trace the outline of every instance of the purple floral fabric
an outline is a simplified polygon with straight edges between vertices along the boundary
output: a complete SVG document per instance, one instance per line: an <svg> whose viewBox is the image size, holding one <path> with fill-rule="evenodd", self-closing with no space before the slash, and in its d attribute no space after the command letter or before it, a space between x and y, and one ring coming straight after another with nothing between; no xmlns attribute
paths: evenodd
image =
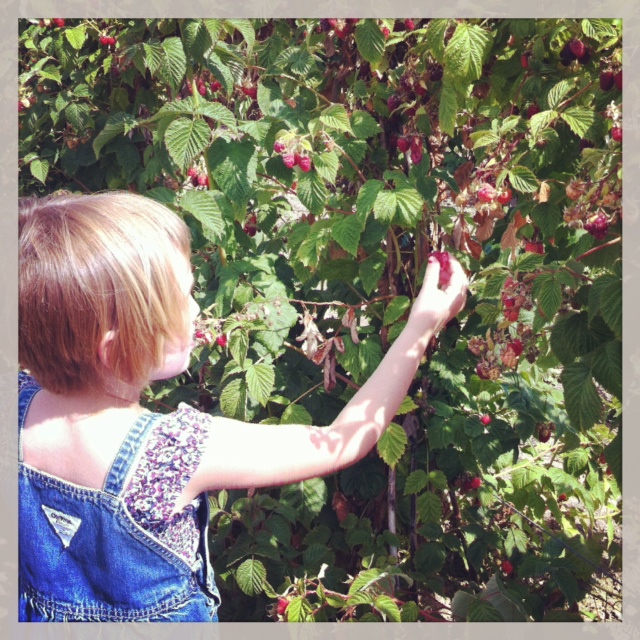
<svg viewBox="0 0 640 640"><path fill-rule="evenodd" d="M205 447L209 432L202 413L181 403L177 411L158 420L145 444L131 481L124 494L125 503L131 515L138 524L188 562L192 562L195 558L199 541L199 531L196 512L202 497L197 499L176 514L172 514L176 502L198 465Z"/></svg>

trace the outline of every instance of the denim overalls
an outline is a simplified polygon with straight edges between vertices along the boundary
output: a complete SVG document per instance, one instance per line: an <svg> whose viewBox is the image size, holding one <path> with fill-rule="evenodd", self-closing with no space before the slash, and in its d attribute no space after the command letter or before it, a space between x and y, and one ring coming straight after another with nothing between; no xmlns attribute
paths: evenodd
<svg viewBox="0 0 640 640"><path fill-rule="evenodd" d="M19 394L19 621L167 621L216 621L220 597L214 582L207 549L208 501L204 495L198 510L200 541L196 564L191 567L173 551L152 537L133 520L126 509L122 497L125 479L149 430L161 414L145 413L137 419L123 442L107 476L103 490L88 489L56 478L23 463L22 434L25 416L32 398L41 387L29 384Z"/></svg>

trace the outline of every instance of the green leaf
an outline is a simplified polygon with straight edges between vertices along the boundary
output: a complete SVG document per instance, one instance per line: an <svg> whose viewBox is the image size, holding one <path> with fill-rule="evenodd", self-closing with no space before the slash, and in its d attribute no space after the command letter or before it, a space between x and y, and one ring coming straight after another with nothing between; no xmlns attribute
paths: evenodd
<svg viewBox="0 0 640 640"><path fill-rule="evenodd" d="M584 356L601 345L613 339L613 334L598 315L590 324L587 312L569 313L561 317L553 327L550 338L550 344L553 352L563 364L571 364L575 358Z"/></svg>
<svg viewBox="0 0 640 640"><path fill-rule="evenodd" d="M552 320L562 304L562 290L559 280L552 274L542 274L536 278L534 288L533 294L537 301L540 309L548 321Z"/></svg>
<svg viewBox="0 0 640 640"><path fill-rule="evenodd" d="M422 217L422 209L423 201L418 191L412 188L397 188L396 193L397 210L395 220L398 224L405 227L415 227L417 223Z"/></svg>
<svg viewBox="0 0 640 640"><path fill-rule="evenodd" d="M359 245L360 236L362 232L362 224L355 215L344 215L338 218L331 228L332 236L337 243L351 255L356 256Z"/></svg>
<svg viewBox="0 0 640 640"><path fill-rule="evenodd" d="M552 575L561 591L564 595L569 605L574 604L577 600L579 589L578 583L575 577L568 569L561 568L553 571Z"/></svg>
<svg viewBox="0 0 640 640"><path fill-rule="evenodd" d="M435 59L439 62L443 62L445 54L445 46L444 39L450 23L450 19L431 19L427 25L426 40L427 44Z"/></svg>
<svg viewBox="0 0 640 640"><path fill-rule="evenodd" d="M510 558L517 551L523 554L525 554L527 550L528 540L528 536L520 529L512 526L508 531L504 541L505 551Z"/></svg>
<svg viewBox="0 0 640 640"><path fill-rule="evenodd" d="M234 379L224 387L220 396L220 407L225 416L236 419L245 421L246 399L246 382L242 379Z"/></svg>
<svg viewBox="0 0 640 640"><path fill-rule="evenodd" d="M145 64L149 70L151 74L155 76L156 72L162 67L164 60L164 50L162 47L161 43L145 43L142 44L143 48Z"/></svg>
<svg viewBox="0 0 640 640"><path fill-rule="evenodd" d="M525 167L516 165L512 167L508 173L510 182L514 189L523 193L530 193L536 191L539 187L537 178L531 170Z"/></svg>
<svg viewBox="0 0 640 640"><path fill-rule="evenodd" d="M426 574L438 572L442 569L447 553L445 546L439 542L427 542L420 545L415 554L415 562L416 570Z"/></svg>
<svg viewBox="0 0 640 640"><path fill-rule="evenodd" d="M443 491L447 489L448 483L445 474L440 470L437 470L429 472L428 477L428 482L435 488Z"/></svg>
<svg viewBox="0 0 640 640"><path fill-rule="evenodd" d="M374 253L361 262L359 266L359 276L366 294L370 295L372 291L376 288L379 280L383 273L387 258L384 252L381 250Z"/></svg>
<svg viewBox="0 0 640 640"><path fill-rule="evenodd" d="M543 203L535 206L531 214L532 220L541 231L544 239L554 237L562 220L562 212L558 206L550 203Z"/></svg>
<svg viewBox="0 0 640 640"><path fill-rule="evenodd" d="M350 119L352 131L356 137L363 140L371 137L381 131L381 129L377 121L368 113L366 111L356 110L351 115Z"/></svg>
<svg viewBox="0 0 640 640"><path fill-rule="evenodd" d="M288 485L281 489L281 493L280 500L297 511L297 516L300 521L308 527L312 519L319 514L327 499L327 489L325 481L321 478L313 478L304 481Z"/></svg>
<svg viewBox="0 0 640 640"><path fill-rule="evenodd" d="M254 597L263 592L263 584L266 579L266 570L263 564L259 560L247 559L239 566L236 572L235 577L239 587L246 594Z"/></svg>
<svg viewBox="0 0 640 640"><path fill-rule="evenodd" d="M185 192L179 203L182 208L190 213L201 223L203 235L210 241L216 243L224 238L225 228L222 212L216 200L213 192L209 191L202 191L190 190Z"/></svg>
<svg viewBox="0 0 640 640"><path fill-rule="evenodd" d="M542 131L547 128L552 121L559 115L555 110L546 110L533 115L529 121L529 125L533 139L537 138Z"/></svg>
<svg viewBox="0 0 640 640"><path fill-rule="evenodd" d="M410 473L407 477L405 482L404 495L408 495L418 493L427 486L428 480L428 476L424 470L417 470Z"/></svg>
<svg viewBox="0 0 640 640"><path fill-rule="evenodd" d="M209 142L211 135L211 130L204 120L193 120L185 118L178 118L169 125L165 133L164 140L169 154L174 161L183 171L190 165L194 158L203 152Z"/></svg>
<svg viewBox="0 0 640 640"><path fill-rule="evenodd" d="M302 174L298 181L297 194L302 204L312 213L317 216L323 212L328 196L328 191L320 175L314 171Z"/></svg>
<svg viewBox="0 0 640 640"><path fill-rule="evenodd" d="M406 433L402 426L391 422L377 443L377 452L387 465L394 469L404 453L408 442Z"/></svg>
<svg viewBox="0 0 640 640"><path fill-rule="evenodd" d="M98 158L101 150L104 146L114 138L123 133L127 133L138 125L135 118L129 114L123 112L119 112L114 115L109 117L104 127L93 142L93 147L96 158Z"/></svg>
<svg viewBox="0 0 640 640"><path fill-rule="evenodd" d="M247 368L246 377L248 391L250 398L265 407L274 387L275 377L275 371L274 366L264 363L251 365Z"/></svg>
<svg viewBox="0 0 640 640"><path fill-rule="evenodd" d="M408 601L403 604L401 610L401 622L415 622L418 620L419 610L418 605L412 601Z"/></svg>
<svg viewBox="0 0 640 640"><path fill-rule="evenodd" d="M83 47L85 40L86 36L86 32L84 26L77 26L79 27L65 29L64 34L67 40L71 45L75 49L79 51Z"/></svg>
<svg viewBox="0 0 640 640"><path fill-rule="evenodd" d="M622 436L620 432L618 432L612 441L605 447L604 452L608 466L611 470L616 481L619 486L622 487Z"/></svg>
<svg viewBox="0 0 640 640"><path fill-rule="evenodd" d="M163 67L163 72L166 73L168 80L174 92L177 92L181 87L186 71L187 66L186 59L181 39L177 37L170 37L162 40L162 46L166 56Z"/></svg>
<svg viewBox="0 0 640 640"><path fill-rule="evenodd" d="M589 307L590 321L599 311L602 317L618 338L621 338L622 330L622 279L614 274L605 274L595 280L589 293Z"/></svg>
<svg viewBox="0 0 640 640"><path fill-rule="evenodd" d="M252 185L257 181L256 173L257 161L256 148L250 140L236 141L229 141L219 138L211 144L206 152L209 169L216 183L232 203L242 206L248 199L252 189Z"/></svg>
<svg viewBox="0 0 640 640"><path fill-rule="evenodd" d="M222 20L216 19L204 19L203 23L209 34L213 43L215 43L219 35L222 28Z"/></svg>
<svg viewBox="0 0 640 640"><path fill-rule="evenodd" d="M327 128L345 132L353 133L347 112L344 106L340 104L334 104L329 106L321 112L319 119Z"/></svg>
<svg viewBox="0 0 640 640"><path fill-rule="evenodd" d="M388 222L392 220L396 213L397 205L396 192L391 190L385 190L378 193L374 206L374 215L376 219Z"/></svg>
<svg viewBox="0 0 640 640"><path fill-rule="evenodd" d="M290 424L313 425L313 419L309 413L302 405L294 404L290 404L285 409L280 419L280 424Z"/></svg>
<svg viewBox="0 0 640 640"><path fill-rule="evenodd" d="M547 102L550 109L557 109L564 98L574 85L574 83L569 81L570 80L563 79L555 85L549 92L547 96Z"/></svg>
<svg viewBox="0 0 640 640"><path fill-rule="evenodd" d="M593 110L585 107L576 106L568 109L561 114L561 117L578 137L594 140L596 135L602 126L603 122L603 118Z"/></svg>
<svg viewBox="0 0 640 640"><path fill-rule="evenodd" d="M500 142L500 137L494 132L490 130L480 130L482 131L477 131L470 134L470 139L474 142L473 148L475 149Z"/></svg>
<svg viewBox="0 0 640 640"><path fill-rule="evenodd" d="M470 81L479 79L482 74L482 68L491 47L493 38L491 34L480 26L470 24L466 22L460 22L445 49L444 61L445 67L453 76Z"/></svg>
<svg viewBox="0 0 640 640"><path fill-rule="evenodd" d="M585 448L577 448L567 453L564 457L567 472L575 477L578 477L588 464L589 460L589 455Z"/></svg>
<svg viewBox="0 0 640 640"><path fill-rule="evenodd" d="M469 622L504 622L504 618L500 612L489 602L480 599L476 599L469 605L467 620Z"/></svg>
<svg viewBox="0 0 640 640"><path fill-rule="evenodd" d="M410 301L408 297L404 296L398 296L393 298L386 308L384 314L383 324L386 326L391 324L400 318L410 307Z"/></svg>
<svg viewBox="0 0 640 640"><path fill-rule="evenodd" d="M49 169L50 166L48 161L46 159L36 158L30 164L30 171L32 176L39 181L44 184L45 184Z"/></svg>
<svg viewBox="0 0 640 640"><path fill-rule="evenodd" d="M86 128L90 118L89 105L75 102L68 105L65 109L65 116L68 122L71 123L76 131L82 131Z"/></svg>
<svg viewBox="0 0 640 640"><path fill-rule="evenodd" d="M622 344L620 340L612 340L599 347L591 352L589 362L593 376L607 391L622 400Z"/></svg>
<svg viewBox="0 0 640 640"><path fill-rule="evenodd" d="M401 614L398 606L390 596L384 595L378 595L374 601L374 606L379 612L383 614L388 621L393 622L401 622Z"/></svg>
<svg viewBox="0 0 640 640"><path fill-rule="evenodd" d="M442 516L442 502L440 497L436 494L429 491L426 492L418 496L416 503L416 507L419 517L422 522L439 522Z"/></svg>
<svg viewBox="0 0 640 640"><path fill-rule="evenodd" d="M336 178L340 163L337 154L333 152L326 152L318 154L313 157L313 165L317 173L326 181L334 185Z"/></svg>
<svg viewBox="0 0 640 640"><path fill-rule="evenodd" d="M356 210L358 215L362 220L372 210L376 201L378 195L384 187L384 182L373 179L364 183L358 193L356 204Z"/></svg>
<svg viewBox="0 0 640 640"><path fill-rule="evenodd" d="M441 130L451 136L454 135L458 105L455 87L455 80L446 74L443 80L443 84L440 96L439 107L439 120Z"/></svg>
<svg viewBox="0 0 640 640"><path fill-rule="evenodd" d="M255 33L254 28L250 20L246 19L228 19L225 21L225 25L229 25L238 30L242 35L247 45L247 54L248 56L251 52L255 43Z"/></svg>
<svg viewBox="0 0 640 640"><path fill-rule="evenodd" d="M560 377L564 392L566 409L572 424L578 429L583 430L589 429L599 420L602 407L601 401L593 381L589 367L581 363L577 363L566 366Z"/></svg>
<svg viewBox="0 0 640 640"><path fill-rule="evenodd" d="M313 608L307 599L302 596L297 596L292 598L287 608L287 622L309 622L313 620Z"/></svg>
<svg viewBox="0 0 640 640"><path fill-rule="evenodd" d="M380 28L373 19L365 19L360 22L356 28L355 33L355 39L358 51L364 60L373 64L379 63L382 59L384 53L385 43L385 38Z"/></svg>

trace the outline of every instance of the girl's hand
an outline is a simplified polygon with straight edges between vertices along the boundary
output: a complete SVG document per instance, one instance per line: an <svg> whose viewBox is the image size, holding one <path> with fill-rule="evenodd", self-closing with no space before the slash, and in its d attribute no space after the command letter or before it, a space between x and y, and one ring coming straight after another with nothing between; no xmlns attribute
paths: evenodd
<svg viewBox="0 0 640 640"><path fill-rule="evenodd" d="M451 275L447 284L442 289L438 288L441 267L439 261L434 257L429 258L422 288L415 300L410 316L410 322L424 322L428 328L434 328L435 333L465 307L468 280L459 262L450 255L450 263Z"/></svg>

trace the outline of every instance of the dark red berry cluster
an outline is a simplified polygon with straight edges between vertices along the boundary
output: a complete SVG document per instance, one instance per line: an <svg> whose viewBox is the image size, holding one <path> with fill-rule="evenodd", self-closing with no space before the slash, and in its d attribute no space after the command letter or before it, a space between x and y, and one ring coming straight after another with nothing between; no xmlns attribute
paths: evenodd
<svg viewBox="0 0 640 640"><path fill-rule="evenodd" d="M191 180L192 185L195 187L209 187L209 178L207 174L201 171L194 167L192 167L187 171L187 175Z"/></svg>
<svg viewBox="0 0 640 640"><path fill-rule="evenodd" d="M450 255L447 251L435 251L430 254L430 257L434 257L440 263L440 269L438 285L440 287L446 286L449 282L452 274Z"/></svg>
<svg viewBox="0 0 640 640"><path fill-rule="evenodd" d="M581 40L576 37L565 44L560 54L560 60L563 65L567 66L576 60L582 65L588 64L591 59L591 52L588 46Z"/></svg>
<svg viewBox="0 0 640 640"><path fill-rule="evenodd" d="M600 209L597 213L590 217L584 225L584 229L594 237L595 239L600 240L604 239L607 235L609 230L609 220L605 213Z"/></svg>
<svg viewBox="0 0 640 640"><path fill-rule="evenodd" d="M273 150L282 156L283 164L290 169L297 165L302 171L306 173L310 171L312 167L312 161L310 156L302 154L296 149L294 149L295 145L288 145L278 139L274 144Z"/></svg>
<svg viewBox="0 0 640 640"><path fill-rule="evenodd" d="M99 39L100 45L106 48L110 48L112 51L115 50L116 41L116 37L103 35Z"/></svg>
<svg viewBox="0 0 640 640"><path fill-rule="evenodd" d="M554 423L550 422L543 423L536 423L536 432L537 438L540 442L545 443L551 438L552 433L556 431L556 427Z"/></svg>

